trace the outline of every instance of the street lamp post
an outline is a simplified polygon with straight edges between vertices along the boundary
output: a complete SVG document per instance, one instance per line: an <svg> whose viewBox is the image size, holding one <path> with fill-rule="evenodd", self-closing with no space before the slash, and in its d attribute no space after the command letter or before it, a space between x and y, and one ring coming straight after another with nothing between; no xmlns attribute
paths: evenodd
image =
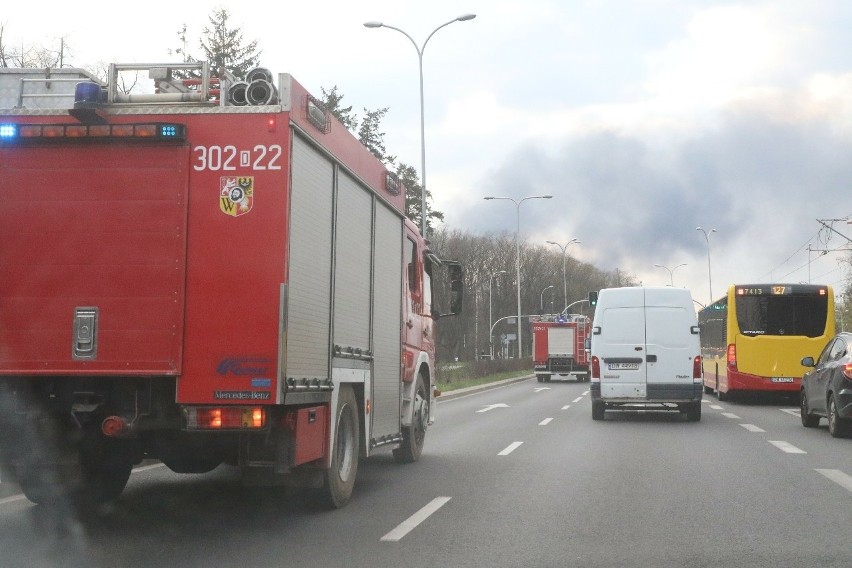
<svg viewBox="0 0 852 568"><path fill-rule="evenodd" d="M543 296L544 292L555 287L556 286L550 285L542 289L542 290L540 294L540 313L542 314L544 313L543 300Z"/></svg>
<svg viewBox="0 0 852 568"><path fill-rule="evenodd" d="M379 28L383 27L394 30L399 32L409 39L417 52L419 65L420 114L421 146L421 232L424 238L427 236L427 214L426 191L425 124L424 96L423 75L423 53L428 42L435 33L442 28L457 21L468 21L475 18L476 14L464 14L437 27L431 32L421 46L418 46L414 39L408 33L401 29L381 22L373 21L367 22L362 25L368 28Z"/></svg>
<svg viewBox="0 0 852 568"><path fill-rule="evenodd" d="M543 195L541 196L528 196L518 200L508 197L503 197L487 196L483 198L486 200L508 200L513 202L516 206L516 214L517 220L515 240L516 240L516 276L517 298L517 342L518 348L517 352L518 358L521 358L522 350L521 318L522 314L521 307L521 302L520 255L519 237L520 229L520 207L523 202L530 199L551 199L553 195Z"/></svg>
<svg viewBox="0 0 852 568"><path fill-rule="evenodd" d="M678 265L671 269L670 269L666 266L658 264L654 264L655 268L656 267L662 268L668 271L670 275L670 286L674 288L673 279L673 272L678 268L682 266L686 266L686 262Z"/></svg>
<svg viewBox="0 0 852 568"><path fill-rule="evenodd" d="M568 247L572 244L579 244L582 242L575 238L574 238L564 245L564 246L556 242L552 241L545 241L549 244L555 245L562 250L563 272L563 286L565 307L567 308L568 304L567 289L566 264L566 252Z"/></svg>
<svg viewBox="0 0 852 568"><path fill-rule="evenodd" d="M712 283L711 262L710 245L709 234L717 232L716 229L711 229L708 234L708 231L699 226L695 230L700 231L704 234L707 245L708 267L708 277L710 298L709 299L708 305L713 302Z"/></svg>
<svg viewBox="0 0 852 568"><path fill-rule="evenodd" d="M493 273L490 278L489 283L489 328L491 331L489 335L490 356L492 360L494 359L493 338L493 326L492 303L492 284L495 277L499 274L504 274L508 271L500 270Z"/></svg>

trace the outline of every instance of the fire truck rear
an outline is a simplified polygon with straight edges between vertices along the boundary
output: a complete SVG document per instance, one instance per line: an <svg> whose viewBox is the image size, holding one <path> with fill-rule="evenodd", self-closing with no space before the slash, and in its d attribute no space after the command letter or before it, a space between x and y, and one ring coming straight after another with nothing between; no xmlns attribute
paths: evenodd
<svg viewBox="0 0 852 568"><path fill-rule="evenodd" d="M240 468L245 484L315 487L331 506L340 507L350 500L360 458L389 447L400 462L417 461L434 414L435 319L460 310L462 278L459 264L440 261L404 214L404 187L293 77L256 68L244 80L212 78L206 63L170 65L111 65L106 85L81 70L0 70L0 193L5 211L0 233L0 466L33 502L112 500L124 490L133 465L147 459L160 460L174 472L205 473L224 463ZM127 73L149 74L155 84L146 92L125 94L117 86ZM448 314L439 314L431 289L438 281L452 291Z"/></svg>
<svg viewBox="0 0 852 568"><path fill-rule="evenodd" d="M576 314L554 316L546 316L532 323L534 371L539 382L550 382L552 378L568 378L575 377L579 381L589 381L589 362L586 342L590 331L590 322L587 316Z"/></svg>

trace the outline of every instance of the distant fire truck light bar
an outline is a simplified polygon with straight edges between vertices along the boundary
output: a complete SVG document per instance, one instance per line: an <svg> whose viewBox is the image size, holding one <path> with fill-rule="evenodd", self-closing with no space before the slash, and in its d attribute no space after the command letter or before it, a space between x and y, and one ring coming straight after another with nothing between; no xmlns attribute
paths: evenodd
<svg viewBox="0 0 852 568"><path fill-rule="evenodd" d="M194 430L246 429L263 429L266 424L266 413L264 408L260 407L190 407L185 409L185 413L187 429Z"/></svg>
<svg viewBox="0 0 852 568"><path fill-rule="evenodd" d="M186 140L186 128L183 124L161 123L144 123L140 124L99 124L95 125L75 124L0 124L0 143L22 143L27 142L42 143L58 141L68 141L73 139L89 141L112 141L116 140L139 141L158 141L181 142Z"/></svg>

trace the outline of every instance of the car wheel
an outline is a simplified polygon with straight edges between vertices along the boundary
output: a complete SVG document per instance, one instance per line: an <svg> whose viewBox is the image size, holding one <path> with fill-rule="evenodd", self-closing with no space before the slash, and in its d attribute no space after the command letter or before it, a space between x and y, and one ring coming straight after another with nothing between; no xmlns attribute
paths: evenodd
<svg viewBox="0 0 852 568"><path fill-rule="evenodd" d="M805 427L812 428L818 426L820 418L810 413L808 407L808 401L804 388L800 395L800 412L802 425Z"/></svg>
<svg viewBox="0 0 852 568"><path fill-rule="evenodd" d="M828 409L828 424L829 432L833 437L840 438L848 437L850 428L846 420L839 417L836 402L833 394L829 395L827 407Z"/></svg>

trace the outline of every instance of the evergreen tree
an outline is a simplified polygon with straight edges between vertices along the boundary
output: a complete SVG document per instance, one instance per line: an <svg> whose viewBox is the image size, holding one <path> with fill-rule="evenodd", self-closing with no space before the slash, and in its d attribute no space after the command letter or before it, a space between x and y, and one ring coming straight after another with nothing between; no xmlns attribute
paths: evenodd
<svg viewBox="0 0 852 568"><path fill-rule="evenodd" d="M357 115L352 114L352 106L344 107L342 105L343 94L338 93L338 88L336 85L327 90L321 86L322 99L321 101L324 107L336 117L349 131L354 132L358 129L358 125Z"/></svg>
<svg viewBox="0 0 852 568"><path fill-rule="evenodd" d="M227 9L221 8L214 11L208 18L210 26L203 28L199 44L203 56L199 58L190 53L187 47L187 27L185 23L177 33L180 46L169 52L182 56L183 62L209 61L211 65L211 75L218 78L224 69L239 78L244 78L247 72L258 66L260 54L257 39L244 45L243 34L241 29L237 27L231 27L230 14Z"/></svg>

